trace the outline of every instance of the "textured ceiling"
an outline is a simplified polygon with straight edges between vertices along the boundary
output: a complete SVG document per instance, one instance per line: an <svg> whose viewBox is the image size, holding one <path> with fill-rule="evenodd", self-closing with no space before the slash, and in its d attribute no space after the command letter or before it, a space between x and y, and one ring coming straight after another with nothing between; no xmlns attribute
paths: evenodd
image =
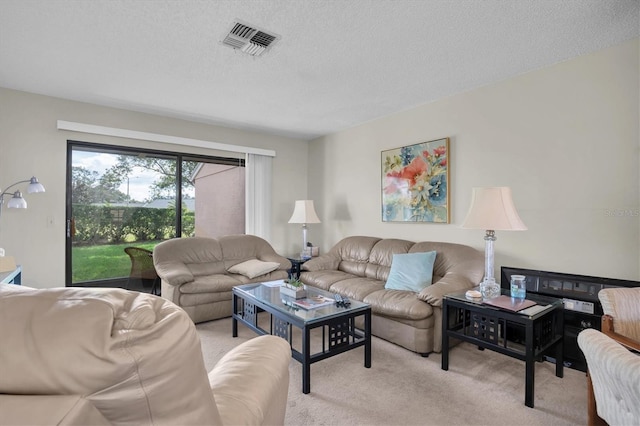
<svg viewBox="0 0 640 426"><path fill-rule="evenodd" d="M640 33L639 1L635 0L275 0L140 1L126 0L0 0L0 86L63 98L306 139L339 131L377 118L498 81L638 37ZM263 57L252 57L220 44L236 18L282 36Z"/></svg>

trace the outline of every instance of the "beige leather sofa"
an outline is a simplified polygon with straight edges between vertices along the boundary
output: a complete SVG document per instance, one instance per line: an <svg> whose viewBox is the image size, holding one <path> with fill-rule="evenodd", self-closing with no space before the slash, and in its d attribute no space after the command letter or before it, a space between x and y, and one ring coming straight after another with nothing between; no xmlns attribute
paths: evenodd
<svg viewBox="0 0 640 426"><path fill-rule="evenodd" d="M283 424L288 396L290 348L286 340L272 336L256 337L227 353L207 375L195 326L182 309L158 296L117 289L60 288L38 290L0 283L0 425L26 424L202 425Z"/></svg>
<svg viewBox="0 0 640 426"><path fill-rule="evenodd" d="M301 281L306 284L346 296L351 299L365 302L372 306L372 334L424 355L433 352L441 352L442 314L442 298L445 294L468 289L478 285L484 275L484 254L470 246L440 242L414 242L397 239L382 239L374 237L355 236L342 239L326 254L308 261L302 265ZM404 290L385 289L385 283L388 278L394 254L424 252L437 251L433 271L432 283L418 293Z"/></svg>
<svg viewBox="0 0 640 426"><path fill-rule="evenodd" d="M153 251L154 266L161 280L161 296L183 308L195 323L232 316L232 290L233 286L254 282L261 282L287 278L287 270L291 268L289 260L277 254L269 243L263 239L252 235L231 235L217 239L200 237L172 239L158 244ZM260 275L236 273L232 270L248 262L254 262L259 265L270 263L278 266L275 270Z"/></svg>

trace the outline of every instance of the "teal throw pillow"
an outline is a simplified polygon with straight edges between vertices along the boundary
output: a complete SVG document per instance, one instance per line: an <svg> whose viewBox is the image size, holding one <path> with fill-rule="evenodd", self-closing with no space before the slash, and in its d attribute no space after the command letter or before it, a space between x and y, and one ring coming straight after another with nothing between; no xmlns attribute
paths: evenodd
<svg viewBox="0 0 640 426"><path fill-rule="evenodd" d="M401 254L394 254L390 271L388 278L385 284L386 289L406 290L415 292L419 292L426 287L432 284L433 267L436 257L436 251L424 252Z"/></svg>

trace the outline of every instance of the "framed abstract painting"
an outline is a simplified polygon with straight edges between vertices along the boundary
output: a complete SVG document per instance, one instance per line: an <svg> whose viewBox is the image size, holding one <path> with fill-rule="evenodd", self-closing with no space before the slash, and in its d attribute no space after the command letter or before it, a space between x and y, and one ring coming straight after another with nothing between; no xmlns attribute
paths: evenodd
<svg viewBox="0 0 640 426"><path fill-rule="evenodd" d="M382 187L382 222L417 222L450 223L449 168L449 138L435 140L383 151L381 157Z"/></svg>

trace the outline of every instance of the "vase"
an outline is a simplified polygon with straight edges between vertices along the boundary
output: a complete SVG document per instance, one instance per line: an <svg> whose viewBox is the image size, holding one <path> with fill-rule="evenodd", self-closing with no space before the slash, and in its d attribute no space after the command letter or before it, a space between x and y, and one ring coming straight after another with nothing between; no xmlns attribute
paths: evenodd
<svg viewBox="0 0 640 426"><path fill-rule="evenodd" d="M494 278L488 278L483 281L480 285L480 291L483 298L488 299L494 298L501 295L501 289L500 285L496 283Z"/></svg>

